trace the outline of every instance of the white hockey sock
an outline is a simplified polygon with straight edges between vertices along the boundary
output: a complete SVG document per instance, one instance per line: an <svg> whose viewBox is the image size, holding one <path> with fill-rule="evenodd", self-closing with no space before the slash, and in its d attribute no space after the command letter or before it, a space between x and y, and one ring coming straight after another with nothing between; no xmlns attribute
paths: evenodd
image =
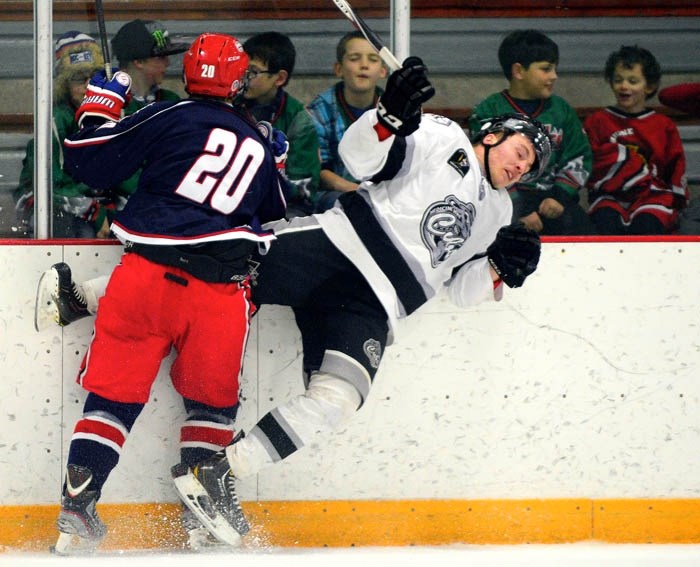
<svg viewBox="0 0 700 567"><path fill-rule="evenodd" d="M99 276L99 277L77 284L81 288L87 304L88 311L92 314L96 314L99 300L104 295L109 280L109 276Z"/></svg>
<svg viewBox="0 0 700 567"><path fill-rule="evenodd" d="M267 466L280 461L310 442L319 434L330 432L349 420L360 406L362 401L360 394L349 382L330 374L316 373L312 376L308 389L302 394L277 407L263 417L259 423L241 440L226 448L226 454L234 476L241 478L255 474ZM272 429L279 431L282 435L269 435Z"/></svg>

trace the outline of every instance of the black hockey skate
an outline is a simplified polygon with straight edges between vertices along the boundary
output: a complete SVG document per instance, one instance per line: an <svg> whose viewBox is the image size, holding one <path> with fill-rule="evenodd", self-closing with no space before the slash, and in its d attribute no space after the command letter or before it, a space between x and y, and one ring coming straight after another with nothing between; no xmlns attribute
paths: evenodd
<svg viewBox="0 0 700 567"><path fill-rule="evenodd" d="M73 322L90 315L85 298L79 286L73 281L70 267L65 263L61 262L53 265L50 269L44 272L40 278L37 290L35 308L35 327L37 331L41 331L53 323L62 326L66 326Z"/></svg>
<svg viewBox="0 0 700 567"><path fill-rule="evenodd" d="M235 478L231 472L225 452L221 451L190 469L186 464L180 463L172 467L171 472L176 487L182 500L209 532L220 541L231 546L239 546L250 528L239 502L235 489Z"/></svg>
<svg viewBox="0 0 700 567"><path fill-rule="evenodd" d="M50 550L59 555L70 555L80 553L88 553L93 551L106 534L107 528L98 515L96 509L96 504L99 497L99 492L95 490L86 490L92 479L92 472L85 467L68 464L61 504L61 509L57 521L57 526L60 533L56 545Z"/></svg>

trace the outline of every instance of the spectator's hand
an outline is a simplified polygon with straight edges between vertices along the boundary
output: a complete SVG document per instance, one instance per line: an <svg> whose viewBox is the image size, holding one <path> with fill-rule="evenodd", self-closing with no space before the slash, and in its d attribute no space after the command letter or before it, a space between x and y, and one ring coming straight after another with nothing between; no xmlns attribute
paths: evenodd
<svg viewBox="0 0 700 567"><path fill-rule="evenodd" d="M498 232L496 238L486 251L490 265L504 283L513 289L522 286L526 278L536 270L540 256L540 239L537 233L527 228L520 222L502 227Z"/></svg>
<svg viewBox="0 0 700 567"><path fill-rule="evenodd" d="M401 136L407 136L414 132L418 129L421 117L421 105L434 96L435 90L427 77L427 69L419 57L409 57L404 62L402 67L391 74L387 82L385 91L380 98L377 109L377 116L380 124L392 133Z"/></svg>
<svg viewBox="0 0 700 567"><path fill-rule="evenodd" d="M122 108L130 101L131 78L127 73L119 71L108 81L104 69L94 74L88 85L85 96L81 105L77 110L75 118L80 126L86 117L91 116L113 121L118 121L121 117Z"/></svg>
<svg viewBox="0 0 700 567"><path fill-rule="evenodd" d="M519 219L527 228L533 231L538 233L542 232L543 228L543 223L541 218L538 212L533 212Z"/></svg>
<svg viewBox="0 0 700 567"><path fill-rule="evenodd" d="M312 177L293 180L289 179L288 181L293 191L293 197L297 199L302 200L308 199L311 197L311 193L310 186L312 182Z"/></svg>
<svg viewBox="0 0 700 567"><path fill-rule="evenodd" d="M539 212L540 216L551 220L555 219L559 217L563 214L564 210L564 206L560 202L553 198L549 197L544 199L540 204L539 208Z"/></svg>
<svg viewBox="0 0 700 567"><path fill-rule="evenodd" d="M105 218L103 222L102 227L98 230L96 234L96 238L101 239L105 239L110 237L110 226L109 222L107 218Z"/></svg>

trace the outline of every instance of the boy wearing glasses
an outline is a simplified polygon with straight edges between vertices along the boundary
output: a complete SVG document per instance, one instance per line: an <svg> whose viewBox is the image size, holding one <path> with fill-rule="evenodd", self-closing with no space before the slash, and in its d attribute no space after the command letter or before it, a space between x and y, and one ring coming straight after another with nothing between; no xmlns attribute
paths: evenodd
<svg viewBox="0 0 700 567"><path fill-rule="evenodd" d="M248 86L243 95L243 104L257 121L266 121L285 134L289 143L285 172L288 183L288 217L303 216L313 212L313 204L319 186L320 164L318 137L310 115L300 101L289 94L284 88L291 78L295 63L295 49L289 37L279 32L270 31L257 34L245 41L243 46L250 59L248 75Z"/></svg>

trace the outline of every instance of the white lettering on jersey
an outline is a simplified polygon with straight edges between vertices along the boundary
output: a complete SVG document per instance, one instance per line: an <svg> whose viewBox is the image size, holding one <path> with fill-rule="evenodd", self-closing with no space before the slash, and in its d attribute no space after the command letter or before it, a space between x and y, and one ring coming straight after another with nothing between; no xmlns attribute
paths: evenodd
<svg viewBox="0 0 700 567"><path fill-rule="evenodd" d="M240 143L235 133L214 127L205 145L204 153L199 157L174 192L201 204L209 197L212 208L224 214L229 214L236 209L245 195L257 171L264 160L264 148L260 142L252 138L246 138ZM223 172L224 176L217 176Z"/></svg>

